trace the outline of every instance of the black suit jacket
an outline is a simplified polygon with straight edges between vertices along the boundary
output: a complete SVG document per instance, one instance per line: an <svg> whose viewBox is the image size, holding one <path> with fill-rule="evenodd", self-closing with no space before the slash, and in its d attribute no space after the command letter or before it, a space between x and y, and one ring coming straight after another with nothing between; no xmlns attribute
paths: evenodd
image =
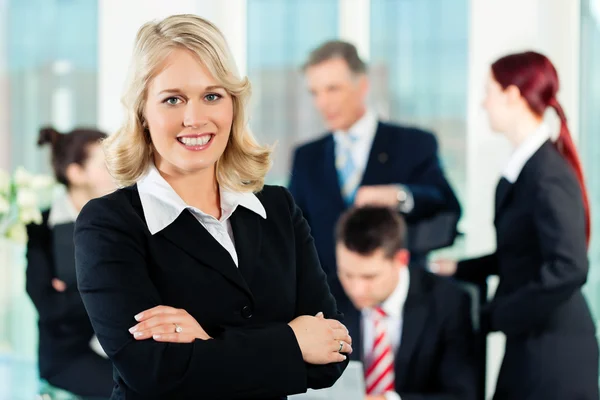
<svg viewBox="0 0 600 400"><path fill-rule="evenodd" d="M435 136L425 131L379 122L370 153L368 161L360 186L392 184L404 184L411 190L414 198L414 209L405 217L409 226L409 239L427 236L422 241L432 243L415 243L409 247L416 260L418 254L431 248L452 245L456 232L456 227L460 214L460 206L454 193L445 177L438 158L438 148ZM341 289L337 283L334 235L335 226L340 216L346 210L346 205L342 197L335 165L335 142L331 133L320 139L301 146L295 151L291 173L290 190L311 228L321 263L330 280L333 289L336 293ZM421 224L427 229L426 222L443 214L442 224L436 224L435 230L425 229L433 234L420 235L410 232Z"/></svg>
<svg viewBox="0 0 600 400"><path fill-rule="evenodd" d="M319 263L308 226L288 192L283 188L267 186L257 195L267 211L267 220L240 206L230 217L240 265L238 269L229 254L188 211L183 211L173 223L155 235L148 232L138 192L134 185L88 203L78 218L75 231L76 259L79 288L99 340L118 372L114 399L255 399L282 398L288 394L304 392L308 388L330 387L343 371L348 362L321 366L305 364L293 331L286 323L301 315L314 315L321 311L329 318L341 319ZM186 309L214 339L186 344L159 343L152 340L135 341L127 330L136 323L133 315L160 304Z"/></svg>
<svg viewBox="0 0 600 400"><path fill-rule="evenodd" d="M503 178L497 187L495 222L497 237L497 249L494 254L460 262L456 274L456 278L479 282L493 274L499 275L500 281L495 297L482 311L480 327L485 331L503 331L507 336L506 354L498 381L496 399L521 397L531 399L558 398L598 399L598 352L593 321L581 289L587 278L588 266L585 232L585 221L581 189L573 171L549 140L527 161L515 183L511 184Z"/></svg>
<svg viewBox="0 0 600 400"><path fill-rule="evenodd" d="M48 222L49 211L42 212L43 222L39 225L32 224L27 227L28 238L27 253L26 290L38 312L39 340L38 352L40 373L41 377L48 379L59 373L75 359L87 352L91 352L89 343L94 333L79 293L75 284L74 247L72 235L64 234L69 231L69 224L57 226L53 229L49 229ZM58 292L52 287L51 280L57 276L56 269L60 269L73 278L66 280L74 283L68 285L66 292ZM67 265L56 265L56 261L66 261ZM58 253L63 256L57 258Z"/></svg>
<svg viewBox="0 0 600 400"><path fill-rule="evenodd" d="M474 346L474 333L472 327L470 311L470 296L450 280L432 274L421 268L409 269L410 275L410 284L407 298L404 307L401 339L399 348L395 355L396 390L403 400L470 400L475 399L478 383L475 369ZM344 302L341 308L345 315L346 325L353 339L353 350L350 359L361 360L363 355L361 313L348 302Z"/></svg>

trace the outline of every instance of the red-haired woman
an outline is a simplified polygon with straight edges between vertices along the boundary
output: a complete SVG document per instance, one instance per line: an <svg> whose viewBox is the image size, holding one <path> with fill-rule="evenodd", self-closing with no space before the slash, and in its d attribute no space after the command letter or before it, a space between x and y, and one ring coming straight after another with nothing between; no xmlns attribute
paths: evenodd
<svg viewBox="0 0 600 400"><path fill-rule="evenodd" d="M507 336L505 355L498 380L494 399L598 399L598 348L593 320L581 290L588 273L587 247L590 233L590 219L589 204L579 158L567 126L565 115L556 97L559 87L557 72L548 58L534 51L505 56L492 64L487 86L487 94L484 103L493 130L502 133L511 143L514 149L496 190L495 221L498 248L494 254L461 262L441 261L436 264L439 273L474 282L480 282L490 275L499 275L500 283L494 299L483 308L481 315L481 327L484 332L501 331ZM551 130L542 119L547 108L553 108L561 119L560 135L552 141Z"/></svg>

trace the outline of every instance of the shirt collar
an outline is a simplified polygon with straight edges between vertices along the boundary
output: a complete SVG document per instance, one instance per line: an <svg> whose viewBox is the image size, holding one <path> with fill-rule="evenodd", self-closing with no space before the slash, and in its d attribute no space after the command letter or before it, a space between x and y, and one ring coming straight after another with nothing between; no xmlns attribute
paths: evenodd
<svg viewBox="0 0 600 400"><path fill-rule="evenodd" d="M334 137L339 140L346 137L349 132L355 138L359 140L366 140L373 137L375 134L377 129L378 121L375 113L368 109L363 116L359 120L354 123L350 129L346 131L340 130L336 130L334 133Z"/></svg>
<svg viewBox="0 0 600 400"><path fill-rule="evenodd" d="M510 158L508 163L505 168L502 175L511 183L515 182L524 166L527 162L540 148L545 142L551 138L551 133L549 128L546 123L542 123L536 130L536 131L531 134L515 149Z"/></svg>
<svg viewBox="0 0 600 400"><path fill-rule="evenodd" d="M399 280L397 286L391 294L380 306L386 314L388 316L394 318L402 318L403 312L403 308L407 298L410 282L410 275L407 267L402 267L399 272ZM373 312L372 308L367 310L369 314Z"/></svg>
<svg viewBox="0 0 600 400"><path fill-rule="evenodd" d="M63 224L72 223L77 219L78 213L76 209L71 200L67 191L65 191L56 197L52 202L49 214L48 221L48 226L51 228L57 225Z"/></svg>
<svg viewBox="0 0 600 400"><path fill-rule="evenodd" d="M202 217L213 218L198 209L188 205L181 198L161 175L153 163L151 163L145 175L137 182L137 186L149 231L153 235L169 226L186 208ZM264 219L267 218L265 209L261 202L253 193L249 192L241 193L220 189L221 208L222 212L220 221L226 221L231 216L238 206L242 206L256 213Z"/></svg>

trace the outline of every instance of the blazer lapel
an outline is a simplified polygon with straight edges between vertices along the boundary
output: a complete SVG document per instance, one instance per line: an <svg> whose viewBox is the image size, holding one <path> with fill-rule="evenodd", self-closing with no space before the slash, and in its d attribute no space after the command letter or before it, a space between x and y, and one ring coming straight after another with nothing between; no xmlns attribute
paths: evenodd
<svg viewBox="0 0 600 400"><path fill-rule="evenodd" d="M496 188L495 199L495 213L496 217L497 217L502 208L509 196L508 196L513 186L506 178L502 177L498 183Z"/></svg>
<svg viewBox="0 0 600 400"><path fill-rule="evenodd" d="M261 244L261 226L260 222L261 216L241 206L236 209L230 219L234 236L236 250L238 257L238 267L246 282L250 287Z"/></svg>
<svg viewBox="0 0 600 400"><path fill-rule="evenodd" d="M252 297L250 289L232 259L228 251L219 243L212 236L197 220L188 210L184 210L174 222L161 231L156 234L156 236L161 236L168 240L185 252L196 259L204 265L217 271L234 284L246 292Z"/></svg>
<svg viewBox="0 0 600 400"><path fill-rule="evenodd" d="M345 202L342 195L335 163L335 144L333 135L331 133L325 142L324 148L323 167L317 170L323 171L324 184L320 186L322 191L323 190L330 193L326 198L333 200L333 204L338 206L339 209L345 209L346 207Z"/></svg>
<svg viewBox="0 0 600 400"><path fill-rule="evenodd" d="M361 181L360 186L371 185L381 182L381 177L386 175L386 168L388 164L390 155L388 145L388 136L384 125L379 121L370 151L368 161Z"/></svg>
<svg viewBox="0 0 600 400"><path fill-rule="evenodd" d="M410 362L422 333L428 314L427 296L422 284L420 271L410 270L410 283L409 292L404 307L401 339L395 362L396 384L402 386L407 376L410 364Z"/></svg>

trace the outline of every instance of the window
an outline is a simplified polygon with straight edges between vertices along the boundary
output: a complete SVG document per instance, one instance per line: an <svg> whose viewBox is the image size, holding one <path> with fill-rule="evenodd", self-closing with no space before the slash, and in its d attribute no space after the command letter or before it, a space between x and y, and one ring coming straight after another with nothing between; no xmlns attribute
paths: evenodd
<svg viewBox="0 0 600 400"><path fill-rule="evenodd" d="M370 39L370 67L372 103L379 115L392 121L433 131L439 140L441 161L450 181L460 200L465 199L466 181L466 140L468 45L468 25L469 12L467 0L448 2L444 0L371 0Z"/></svg>
<svg viewBox="0 0 600 400"><path fill-rule="evenodd" d="M585 292L597 325L600 323L600 183L600 120L597 115L600 108L600 76L598 72L600 68L600 18L600 1L594 0L582 0L581 29L581 43L580 108L580 122L579 143L590 203L592 221L591 226L592 233L589 254L590 266L588 280L585 288Z"/></svg>
<svg viewBox="0 0 600 400"><path fill-rule="evenodd" d="M248 46L248 75L253 85L250 126L262 143L276 143L273 167L267 179L271 183L286 185L288 180L291 152L297 143L313 137L324 131L320 118L315 111L300 70L310 51L325 41L336 38L338 33L338 0L248 0L247 6Z"/></svg>

